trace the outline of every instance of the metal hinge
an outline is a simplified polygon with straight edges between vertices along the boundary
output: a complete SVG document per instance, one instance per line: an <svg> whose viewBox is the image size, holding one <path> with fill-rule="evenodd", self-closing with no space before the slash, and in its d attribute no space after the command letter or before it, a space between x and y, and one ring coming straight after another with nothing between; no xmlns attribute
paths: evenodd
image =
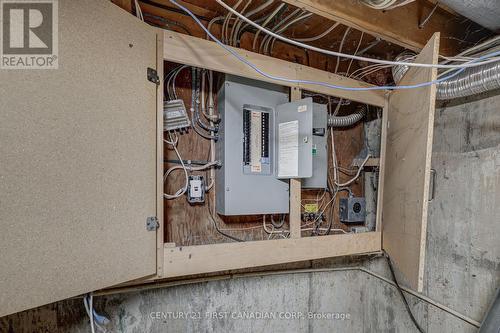
<svg viewBox="0 0 500 333"><path fill-rule="evenodd" d="M152 217L148 217L146 223L146 229L149 231L156 231L159 227L159 222L157 217L155 216L150 216Z"/></svg>
<svg viewBox="0 0 500 333"><path fill-rule="evenodd" d="M436 171L435 169L431 169L430 172L431 177L430 180L430 192L428 201L430 202L431 201L435 198L436 184Z"/></svg>
<svg viewBox="0 0 500 333"><path fill-rule="evenodd" d="M160 83L160 79L156 70L148 67L147 70L147 79L151 82L156 84L157 85L161 84Z"/></svg>

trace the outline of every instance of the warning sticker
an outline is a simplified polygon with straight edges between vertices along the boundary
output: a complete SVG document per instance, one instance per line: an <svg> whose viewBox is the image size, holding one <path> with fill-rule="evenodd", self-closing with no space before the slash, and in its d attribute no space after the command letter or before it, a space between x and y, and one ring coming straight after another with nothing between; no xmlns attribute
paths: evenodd
<svg viewBox="0 0 500 333"><path fill-rule="evenodd" d="M278 177L298 177L299 138L299 124L298 120L290 121L291 122L280 123L278 130L279 141L278 164Z"/></svg>
<svg viewBox="0 0 500 333"><path fill-rule="evenodd" d="M316 203L312 204L305 204L304 207L304 211L307 213L317 213L319 209L318 204Z"/></svg>
<svg viewBox="0 0 500 333"><path fill-rule="evenodd" d="M298 112L301 113L299 112L303 112L307 111L307 105L302 105L298 106Z"/></svg>

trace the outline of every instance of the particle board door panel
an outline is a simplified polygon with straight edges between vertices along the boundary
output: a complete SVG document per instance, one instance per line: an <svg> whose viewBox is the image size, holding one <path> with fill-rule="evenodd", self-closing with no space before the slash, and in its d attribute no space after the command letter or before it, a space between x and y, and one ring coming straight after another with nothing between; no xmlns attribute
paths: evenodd
<svg viewBox="0 0 500 333"><path fill-rule="evenodd" d="M59 70L0 70L0 157L0 317L5 315L135 279L156 274L156 232L146 230L146 218L157 213L157 86L147 80L147 67L157 68L157 31L109 2L100 0L59 1Z"/></svg>
<svg viewBox="0 0 500 333"><path fill-rule="evenodd" d="M425 256L427 216L429 189L436 87L436 85L414 89L394 91L389 97L388 105L387 134L386 144L382 218L382 227L383 247L389 254L408 285L418 291L422 291ZM428 68L411 68L402 79L399 85L410 85L435 80L437 76L437 70ZM439 48L439 33L436 33L417 57L415 61L421 63L437 63Z"/></svg>

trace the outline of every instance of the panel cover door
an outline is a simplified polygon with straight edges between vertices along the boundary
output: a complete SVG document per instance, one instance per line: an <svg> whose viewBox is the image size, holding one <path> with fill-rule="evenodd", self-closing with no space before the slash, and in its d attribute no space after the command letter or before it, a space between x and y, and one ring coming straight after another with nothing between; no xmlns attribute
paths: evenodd
<svg viewBox="0 0 500 333"><path fill-rule="evenodd" d="M426 239L427 213L429 194L430 173L435 105L436 85L431 85L423 88L395 91L389 96L388 109L387 138L383 195L382 226L383 248L389 253L407 285L421 292L423 285ZM399 85L411 85L435 80L437 75L436 69L426 68L411 68L402 79ZM437 32L417 57L415 62L422 63L437 63L439 48L439 35Z"/></svg>
<svg viewBox="0 0 500 333"><path fill-rule="evenodd" d="M300 178L307 178L312 176L313 160L312 151L313 137L313 102L311 97L279 105L276 107L276 126L275 133L277 169L277 178L283 179Z"/></svg>
<svg viewBox="0 0 500 333"><path fill-rule="evenodd" d="M157 68L157 31L108 1L86 0L82 1L58 1L59 68L50 70L38 69L8 70L0 69L0 314L1 316L156 273L156 232L146 230L146 217L156 216L156 111L157 85L147 80L147 67Z"/></svg>

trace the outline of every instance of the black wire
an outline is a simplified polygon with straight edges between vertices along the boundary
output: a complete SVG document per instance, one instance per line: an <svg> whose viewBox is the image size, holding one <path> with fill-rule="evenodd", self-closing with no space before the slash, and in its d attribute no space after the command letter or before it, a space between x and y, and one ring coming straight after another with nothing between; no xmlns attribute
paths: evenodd
<svg viewBox="0 0 500 333"><path fill-rule="evenodd" d="M207 207L211 220L212 218L213 224L217 232L224 236L233 240L237 242L244 242L244 240L238 238L225 233L221 230L220 230L216 221L212 214L212 212L210 208L210 197L208 194L207 199Z"/></svg>
<svg viewBox="0 0 500 333"><path fill-rule="evenodd" d="M404 303L406 309L412 321L418 330L419 332L423 333L425 332L416 320L413 314L406 298L397 280L393 266L390 257L386 251L384 249L384 255L387 261L393 280L402 299Z"/></svg>

